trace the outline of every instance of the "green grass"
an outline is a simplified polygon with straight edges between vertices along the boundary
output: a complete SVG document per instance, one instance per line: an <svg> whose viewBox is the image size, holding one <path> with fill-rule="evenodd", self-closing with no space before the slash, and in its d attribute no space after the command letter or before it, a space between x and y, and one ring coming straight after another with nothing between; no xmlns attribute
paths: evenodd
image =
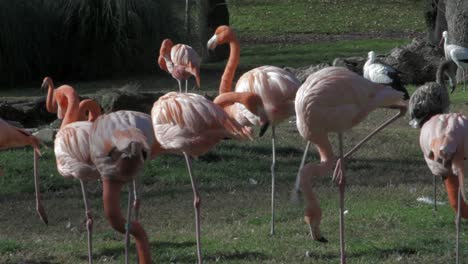
<svg viewBox="0 0 468 264"><path fill-rule="evenodd" d="M279 0L275 1L261 0L228 0L231 16L231 24L242 34L265 36L263 35L294 33L333 33L376 32L389 31L404 32L417 31L422 32L425 28L423 14L424 1L420 0L412 1L390 0L383 1L363 0L358 1L326 0Z"/></svg>
<svg viewBox="0 0 468 264"><path fill-rule="evenodd" d="M323 212L322 232L329 240L329 244L321 244L310 240L306 227L302 220L303 206L289 204L289 193L293 184L304 145L292 122L279 125L277 132L277 180L278 184L277 235L269 237L270 134L253 141L224 141L214 150L194 162L194 171L200 185L202 200L202 235L203 253L208 263L338 263L339 255L337 190L329 178L317 179L315 187ZM441 263L452 260L454 240L453 210L447 205L440 206L438 212L433 216L430 205L416 203L416 197L432 195L432 178L421 155L418 143L418 130L411 129L404 117L377 136L351 159L347 167L348 186L346 196L346 208L349 212L346 216L347 251L350 263ZM41 187L44 192L44 203L49 215L49 226L43 226L34 210L32 172L32 152L28 148L0 152L0 166L6 170L0 184L0 263L32 262L59 263L86 263L86 234L82 201L78 182L64 179L56 173L52 149L46 149L40 161ZM142 222L150 237L152 254L159 263L192 263L196 261L193 221L192 193L183 158L174 154L160 157L148 163L142 175ZM100 194L100 184L90 184L92 206L95 220L94 253L96 263L121 263L123 259L123 236L112 231L103 216ZM345 150L349 148L391 114L391 110L376 110L360 125L345 135ZM462 232L462 256L468 256L467 232ZM468 106L455 102L452 110L468 114ZM439 179L438 189L439 199L446 202L445 191ZM308 161L318 163L318 154L313 149ZM456 92L454 101L467 97L460 92ZM331 135L331 140L336 148L337 135Z"/></svg>

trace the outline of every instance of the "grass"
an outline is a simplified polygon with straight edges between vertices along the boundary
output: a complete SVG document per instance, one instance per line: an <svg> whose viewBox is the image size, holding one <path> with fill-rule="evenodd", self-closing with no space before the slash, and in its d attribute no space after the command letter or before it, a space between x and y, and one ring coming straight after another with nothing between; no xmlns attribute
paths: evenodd
<svg viewBox="0 0 468 264"><path fill-rule="evenodd" d="M199 182L202 199L202 247L206 263L339 263L338 208L337 189L328 177L316 180L315 189L323 211L322 232L331 242L324 244L311 241L302 219L303 205L292 205L288 200L305 143L297 133L294 122L285 122L277 127L277 235L269 236L270 212L270 178L271 148L269 136L245 142L224 141L214 150L194 162L194 173ZM403 118L382 132L352 158L347 165L346 220L346 244L349 263L445 263L454 260L454 212L447 204L440 206L438 213L432 214L430 205L420 204L415 200L421 196L430 196L432 192L432 178L421 154L418 143L419 130L409 128L407 118ZM43 201L49 216L49 226L43 226L35 212L32 175L32 152L29 148L0 151L0 167L4 168L5 174L0 181L0 263L86 263L86 227L79 183L59 176L57 172L52 148L44 149L40 162L41 188L43 192ZM378 5L372 1L324 1L301 1L229 0L232 23L241 34L266 35L296 33L331 33L403 30L422 31L422 17L415 16L415 10L421 10L422 1L380 1ZM152 254L157 263L196 263L192 200L192 192L183 157L168 154L149 162L142 173L142 222L150 237ZM381 54L408 41L404 39L382 40L367 40L363 39L324 43L253 45L242 45L240 72L255 66L266 64L297 67L322 62L329 62L336 57L363 56L371 49ZM94 257L96 263L123 263L123 236L113 231L104 219L101 201L101 187L99 182L88 184L94 220ZM143 90L175 90L176 82L166 75L71 83L82 93L92 93L101 88L118 87L137 80ZM345 135L345 150L349 148L391 114L389 110L376 110L361 124ZM224 62L205 65L202 74L202 91L215 91ZM0 96L40 96L39 79L36 84L0 89ZM468 113L468 94L461 91L460 86L451 97L454 112ZM468 257L468 233L461 232L462 259ZM447 202L445 191L439 179L438 190L440 200ZM312 149L308 160L313 163L318 163L318 153ZM331 135L332 142L336 149L337 135ZM135 251L132 247L131 262L135 263ZM462 230L466 230L467 222L462 221ZM410 86L410 94L417 87Z"/></svg>
<svg viewBox="0 0 468 264"><path fill-rule="evenodd" d="M378 1L368 0L353 1L313 0L280 0L276 1L258 0L228 0L231 15L231 24L243 34L260 36L293 33L321 33L328 34L364 32L379 32L386 31L407 32L416 31L423 32L425 28L423 14L424 1L420 0L407 1L395 0Z"/></svg>
<svg viewBox="0 0 468 264"><path fill-rule="evenodd" d="M202 200L202 235L203 253L208 263L300 263L304 262L325 263L338 263L339 249L337 210L338 206L337 190L328 178L318 179L315 189L324 211L322 231L330 241L327 245L309 240L306 227L302 221L302 207L289 204L289 192L294 181L304 144L293 123L285 122L278 127L278 149L277 174L278 184L277 235L269 237L270 140L268 136L252 141L224 141L213 151L194 162L194 170L200 185ZM409 127L406 118L400 120L377 136L350 161L347 172L348 180L346 207L349 212L346 216L347 252L351 263L441 263L453 258L453 243L454 239L453 210L446 204L433 216L430 205L416 203L416 197L432 195L431 178L418 146L418 131ZM28 148L0 152L0 166L5 167L5 176L0 179L0 263L30 262L57 263L86 263L86 232L80 191L78 182L64 179L56 173L52 149L45 149L40 162L41 188L45 191L44 202L49 215L50 226L44 227L34 212L32 173L32 152ZM192 263L196 260L190 183L182 157L170 155L160 157L148 163L142 175L143 193L142 221L150 237L153 256L161 263ZM120 263L123 258L123 236L112 231L103 218L99 184L90 184L92 205L95 219L94 254L97 263ZM360 125L345 135L345 149L349 148L385 118L390 117L390 110L378 110ZM456 102L452 110L467 113L468 106ZM446 202L445 192L439 181L439 199ZM463 232L461 248L467 248L467 233ZM318 162L317 151L311 151L310 162ZM336 147L336 135L331 135L331 140ZM454 98L465 98L460 91ZM463 256L468 256L468 252L462 250Z"/></svg>

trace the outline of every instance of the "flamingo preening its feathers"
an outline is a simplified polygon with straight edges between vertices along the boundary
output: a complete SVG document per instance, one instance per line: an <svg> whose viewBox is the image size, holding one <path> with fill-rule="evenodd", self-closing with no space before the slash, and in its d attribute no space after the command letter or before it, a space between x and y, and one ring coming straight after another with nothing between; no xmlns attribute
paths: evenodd
<svg viewBox="0 0 468 264"><path fill-rule="evenodd" d="M293 74L275 66L261 66L244 73L238 80L235 88L235 92L251 92L257 94L262 100L265 112L268 118L268 123L263 124L260 133L260 137L264 134L269 124L272 128L272 162L271 169L272 185L271 206L272 216L270 233L273 234L275 229L274 223L275 205L274 201L275 191L275 173L276 163L275 140L275 127L280 123L294 114L294 101L300 82ZM219 90L220 95L224 93L232 91L232 83L239 60L240 54L240 45L234 32L229 26L219 26L207 44L208 49L215 49L217 45L228 43L230 47L230 55L221 79ZM249 111L241 104L234 104L225 108L225 111L240 124L248 126L254 126L259 125L260 121L257 115Z"/></svg>
<svg viewBox="0 0 468 264"><path fill-rule="evenodd" d="M182 92L181 80L185 80L185 93L188 89L188 80L191 75L195 77L196 81L198 87L200 87L200 57L193 48L187 45L182 44L178 44L174 45L170 39L164 39L161 45L160 52L158 59L158 63L161 69L171 74L173 78L178 81L179 88L179 92Z"/></svg>
<svg viewBox="0 0 468 264"><path fill-rule="evenodd" d="M316 196L312 189L314 177L321 177L331 172L335 163L336 165L333 177L338 180L340 195L340 239L341 263L345 263L344 230L344 219L343 215L344 201L345 173L344 175L345 162L359 147L376 133L401 116L406 112L406 104L403 99L404 93L383 85L371 82L354 73L342 67L328 67L311 74L298 90L295 101L295 106L297 121L297 127L302 137L316 146L320 155L320 165L314 165L309 163L304 166L300 173L302 191L306 200L305 221L309 226L310 232L313 239L323 242L327 241L320 232L320 224L322 216L321 210ZM342 133L363 121L369 113L378 108L392 108L399 109L399 113L384 123L359 143L345 155L343 155L342 142ZM338 133L340 145L340 154L339 158L334 155L328 136L332 132Z"/></svg>

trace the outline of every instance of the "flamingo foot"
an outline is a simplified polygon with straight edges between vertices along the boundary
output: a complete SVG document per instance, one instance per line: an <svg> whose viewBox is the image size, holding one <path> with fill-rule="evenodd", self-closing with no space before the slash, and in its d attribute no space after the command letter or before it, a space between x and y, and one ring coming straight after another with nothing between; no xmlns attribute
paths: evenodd
<svg viewBox="0 0 468 264"><path fill-rule="evenodd" d="M41 220L47 225L48 225L48 217L43 206L41 205L43 204L36 204L36 210Z"/></svg>

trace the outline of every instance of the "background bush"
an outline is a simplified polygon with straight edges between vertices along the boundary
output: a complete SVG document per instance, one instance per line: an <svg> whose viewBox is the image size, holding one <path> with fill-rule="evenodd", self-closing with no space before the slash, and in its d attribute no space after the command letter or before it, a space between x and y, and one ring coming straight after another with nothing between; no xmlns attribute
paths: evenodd
<svg viewBox="0 0 468 264"><path fill-rule="evenodd" d="M0 0L0 83L15 84L32 80L37 81L47 75L57 79L93 79L140 72L156 72L156 58L162 39L168 37L178 40L183 39L183 1L133 0L30 0Z"/></svg>

